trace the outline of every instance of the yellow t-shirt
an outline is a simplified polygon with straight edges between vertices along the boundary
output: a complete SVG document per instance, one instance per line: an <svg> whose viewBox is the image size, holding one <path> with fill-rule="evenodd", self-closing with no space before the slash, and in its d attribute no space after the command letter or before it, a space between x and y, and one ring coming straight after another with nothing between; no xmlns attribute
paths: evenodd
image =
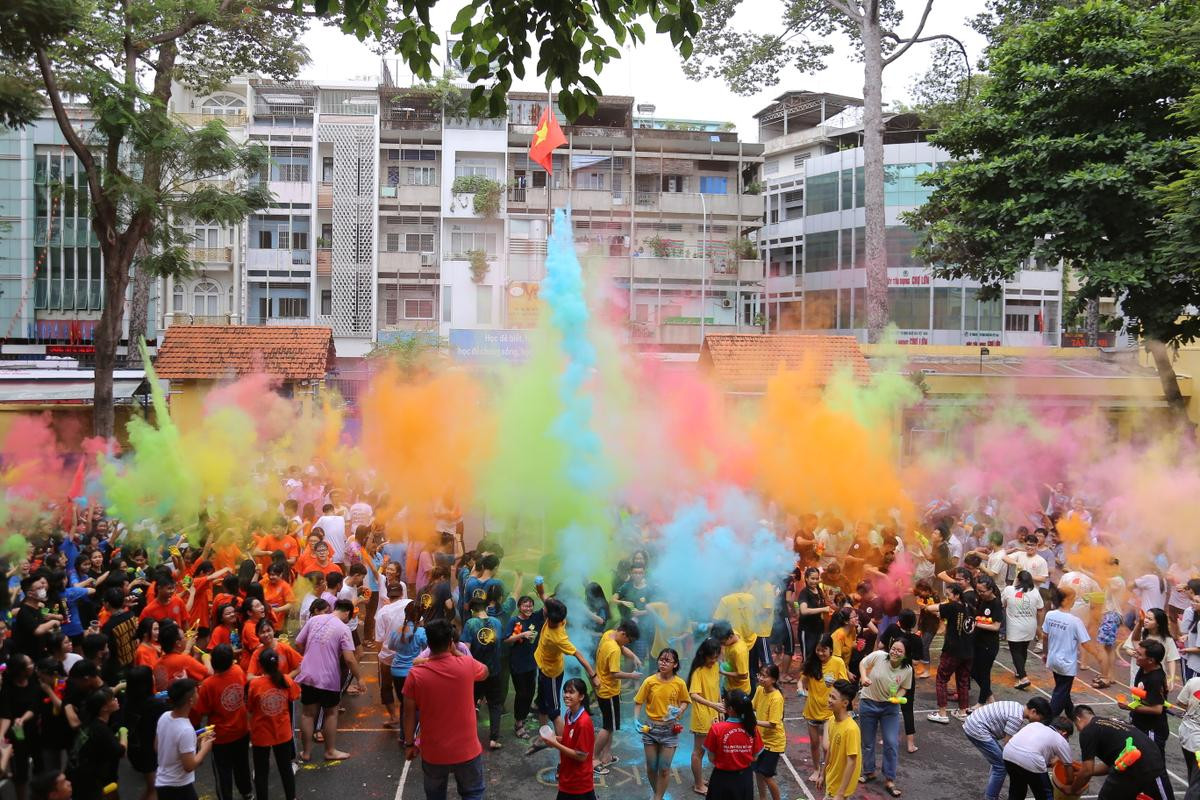
<svg viewBox="0 0 1200 800"><path fill-rule="evenodd" d="M620 671L621 663L621 648L614 640L612 630L602 636L597 652L595 668L597 675L596 693L599 698L606 699L619 695L621 686L619 678L613 677L612 673Z"/></svg>
<svg viewBox="0 0 1200 800"><path fill-rule="evenodd" d="M714 619L729 621L735 632L749 646L753 645L757 637L756 631L757 601L753 594L746 592L738 592L723 596L713 616Z"/></svg>
<svg viewBox="0 0 1200 800"><path fill-rule="evenodd" d="M716 703L720 702L720 678L719 665L715 663L710 666L701 666L696 668L691 677L690 693L699 695L710 702ZM717 719L718 711L698 703L693 703L691 714L691 732L701 734L706 734L711 726Z"/></svg>
<svg viewBox="0 0 1200 800"><path fill-rule="evenodd" d="M691 701L684 680L676 676L665 682L656 674L646 679L639 689L634 699L636 704L645 705L647 716L656 721L664 721L669 715L668 706L674 705L682 708Z"/></svg>
<svg viewBox="0 0 1200 800"><path fill-rule="evenodd" d="M806 719L821 721L829 720L833 716L828 707L828 700L832 684L836 680L849 680L849 675L845 662L835 654L823 665L822 672L823 676L820 681L807 676L803 677L805 688L808 694L803 714Z"/></svg>
<svg viewBox="0 0 1200 800"><path fill-rule="evenodd" d="M756 638L767 638L771 636L774 625L778 588L765 581L760 581L754 585L754 594L756 598L755 629Z"/></svg>
<svg viewBox="0 0 1200 800"><path fill-rule="evenodd" d="M857 641L856 635L847 633L844 627L840 627L831 634L831 638L833 643L833 655L848 663L850 660Z"/></svg>
<svg viewBox="0 0 1200 800"><path fill-rule="evenodd" d="M775 722L777 727L770 729L760 728L763 742L766 749L772 752L783 753L786 748L786 735L783 722L784 704L784 696L777 688L768 694L760 685L756 690L752 703L756 718L760 722Z"/></svg>
<svg viewBox="0 0 1200 800"><path fill-rule="evenodd" d="M740 690L748 694L750 690L749 667L749 656L747 643L744 639L740 639L724 649L724 659L729 667L727 671L745 676L742 680L726 677L726 688L731 691Z"/></svg>
<svg viewBox="0 0 1200 800"><path fill-rule="evenodd" d="M847 715L842 721L831 721L829 729L829 749L825 773L825 786L827 796L836 796L846 779L846 757L857 756L852 772L849 776L847 796L852 795L857 786L862 767L860 730L852 717Z"/></svg>
<svg viewBox="0 0 1200 800"><path fill-rule="evenodd" d="M575 647L569 639L567 633L566 622L554 627L545 624L540 632L537 646L534 654L535 662L542 673L551 678L560 676L564 670L564 656L573 655L577 652Z"/></svg>

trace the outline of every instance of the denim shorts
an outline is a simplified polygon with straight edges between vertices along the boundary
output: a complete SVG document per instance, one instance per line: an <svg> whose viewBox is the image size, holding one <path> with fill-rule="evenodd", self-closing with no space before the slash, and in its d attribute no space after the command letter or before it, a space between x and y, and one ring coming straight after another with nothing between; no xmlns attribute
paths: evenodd
<svg viewBox="0 0 1200 800"><path fill-rule="evenodd" d="M678 746L679 733L674 729L677 723L673 721L657 722L652 720L648 725L644 726L641 732L642 743L646 746L657 746L674 748Z"/></svg>
<svg viewBox="0 0 1200 800"><path fill-rule="evenodd" d="M1116 642L1121 621L1121 617L1117 612L1109 611L1102 616L1097 634L1097 641L1103 646L1113 646Z"/></svg>

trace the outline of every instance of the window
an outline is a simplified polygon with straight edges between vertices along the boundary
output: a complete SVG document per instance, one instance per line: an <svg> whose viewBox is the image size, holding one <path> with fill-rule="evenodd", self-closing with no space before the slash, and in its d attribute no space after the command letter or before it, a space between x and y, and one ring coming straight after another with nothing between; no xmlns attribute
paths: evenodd
<svg viewBox="0 0 1200 800"><path fill-rule="evenodd" d="M428 186L435 185L436 181L436 171L434 167L405 167L405 181L406 185L420 186Z"/></svg>
<svg viewBox="0 0 1200 800"><path fill-rule="evenodd" d="M900 329L909 330L928 330L930 321L929 294L929 288L892 287L888 291L889 303L892 320Z"/></svg>
<svg viewBox="0 0 1200 800"><path fill-rule="evenodd" d="M811 234L806 237L804 250L805 258L805 269L807 273L833 270L837 269L838 257L838 230Z"/></svg>
<svg viewBox="0 0 1200 800"><path fill-rule="evenodd" d="M397 160L406 161L431 161L435 160L435 151L431 150L406 149L398 152L394 151L390 151L389 156L390 160Z"/></svg>
<svg viewBox="0 0 1200 800"><path fill-rule="evenodd" d="M804 297L804 322L803 326L805 330L826 330L835 328L837 323L837 289L830 290L806 291Z"/></svg>
<svg viewBox="0 0 1200 800"><path fill-rule="evenodd" d="M1002 300L998 297L992 300L984 301L979 300L980 288L966 288L964 303L966 312L964 326L965 330L992 331L999 331L1003 322L1003 311Z"/></svg>
<svg viewBox="0 0 1200 800"><path fill-rule="evenodd" d="M398 309L399 301L393 297L388 297L383 300L384 325L395 325L398 321Z"/></svg>
<svg viewBox="0 0 1200 800"><path fill-rule="evenodd" d="M920 183L920 176L935 170L932 163L910 163L908 164L885 165L885 205L916 206L923 204L932 192L932 187L925 186Z"/></svg>
<svg viewBox="0 0 1200 800"><path fill-rule="evenodd" d="M400 177L400 166L387 166L387 172L386 185L395 187L398 186Z"/></svg>
<svg viewBox="0 0 1200 800"><path fill-rule="evenodd" d="M661 182L661 191L665 193L686 193L688 190L688 181L687 176L679 175L663 175Z"/></svg>
<svg viewBox="0 0 1200 800"><path fill-rule="evenodd" d="M200 281L193 290L193 313L197 316L216 317L220 312L220 298L219 289L216 284L210 281Z"/></svg>
<svg viewBox="0 0 1200 800"><path fill-rule="evenodd" d="M956 331L962 329L963 294L961 287L935 287L933 293L933 328L937 330L945 330Z"/></svg>
<svg viewBox="0 0 1200 800"><path fill-rule="evenodd" d="M320 314L323 316L328 316L332 315L332 289L327 289L320 292Z"/></svg>
<svg viewBox="0 0 1200 800"><path fill-rule="evenodd" d="M185 295L184 290L181 284L177 283L173 286L172 297L172 311L178 313L184 313Z"/></svg>
<svg viewBox="0 0 1200 800"><path fill-rule="evenodd" d="M194 226L192 234L195 248L217 248L221 246L221 231L219 227L213 226Z"/></svg>
<svg viewBox="0 0 1200 800"><path fill-rule="evenodd" d="M807 178L805 191L807 198L805 214L809 216L838 210L838 197L839 173L834 172L815 176L811 176Z"/></svg>
<svg viewBox="0 0 1200 800"><path fill-rule="evenodd" d="M479 176L487 178L491 180L496 180L497 176L497 168L494 166L489 166L465 164L457 164L455 168L455 177L474 176Z"/></svg>
<svg viewBox="0 0 1200 800"><path fill-rule="evenodd" d="M464 256L469 250L482 250L489 254L497 254L497 236L493 233L463 231L461 232L452 232L450 238L450 250L453 255Z"/></svg>
<svg viewBox="0 0 1200 800"><path fill-rule="evenodd" d="M291 236L292 250L308 250L308 231L293 231Z"/></svg>
<svg viewBox="0 0 1200 800"><path fill-rule="evenodd" d="M724 177L701 176L700 179L700 190L701 194L721 195L727 194L727 189L728 179Z"/></svg>
<svg viewBox="0 0 1200 800"><path fill-rule="evenodd" d="M885 235L886 261L888 267L897 268L910 268L924 266L915 256L913 252L920 240L919 234L906 226L891 226L886 229Z"/></svg>
<svg viewBox="0 0 1200 800"><path fill-rule="evenodd" d="M442 308L441 315L441 322L448 323L452 321L452 287L449 285L443 285L441 288L441 304Z"/></svg>
<svg viewBox="0 0 1200 800"><path fill-rule="evenodd" d="M308 298L278 298L278 317L285 318L295 318L306 317L308 314L307 306Z"/></svg>
<svg viewBox="0 0 1200 800"><path fill-rule="evenodd" d="M201 105L201 115L215 115L220 116L241 114L245 112L246 105L242 99L236 96L228 94L218 94L208 98Z"/></svg>
<svg viewBox="0 0 1200 800"><path fill-rule="evenodd" d="M432 298L424 299L418 298L416 299L410 298L404 300L404 317L407 319L417 319L426 320L433 319L434 302Z"/></svg>
<svg viewBox="0 0 1200 800"><path fill-rule="evenodd" d="M334 157L326 156L322 158L322 182L332 182L334 174Z"/></svg>
<svg viewBox="0 0 1200 800"><path fill-rule="evenodd" d="M405 252L433 253L434 249L434 237L432 233L429 234L405 234Z"/></svg>
<svg viewBox="0 0 1200 800"><path fill-rule="evenodd" d="M308 164L286 164L278 164L278 181L289 182L307 182L309 178Z"/></svg>
<svg viewBox="0 0 1200 800"><path fill-rule="evenodd" d="M811 157L811 153L804 153L802 154L798 154L793 157L793 168L797 169L802 168L805 162Z"/></svg>
<svg viewBox="0 0 1200 800"><path fill-rule="evenodd" d="M764 167L763 169L764 175L769 176L778 174L780 166L779 161L775 160L764 162Z"/></svg>
<svg viewBox="0 0 1200 800"><path fill-rule="evenodd" d="M492 324L492 307L493 287L488 285L476 285L476 323L480 325L488 325Z"/></svg>
<svg viewBox="0 0 1200 800"><path fill-rule="evenodd" d="M273 245L272 230L260 230L258 234L258 249L272 249Z"/></svg>

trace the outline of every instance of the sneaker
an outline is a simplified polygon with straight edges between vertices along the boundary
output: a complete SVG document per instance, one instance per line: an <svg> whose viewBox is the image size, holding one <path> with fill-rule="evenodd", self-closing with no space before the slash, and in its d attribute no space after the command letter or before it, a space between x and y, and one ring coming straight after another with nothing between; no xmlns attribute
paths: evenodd
<svg viewBox="0 0 1200 800"><path fill-rule="evenodd" d="M1039 654L1043 653L1044 647L1041 641L1039 641L1035 644L1034 651Z"/></svg>
<svg viewBox="0 0 1200 800"><path fill-rule="evenodd" d="M967 719L970 713L970 710L955 709L951 711L951 716L961 721Z"/></svg>
<svg viewBox="0 0 1200 800"><path fill-rule="evenodd" d="M531 738L531 733L523 726L519 726L515 731L515 735L517 739L527 740Z"/></svg>
<svg viewBox="0 0 1200 800"><path fill-rule="evenodd" d="M1019 690L1029 688L1031 685L1031 681L1027 678L1023 678L1014 685L1014 688Z"/></svg>
<svg viewBox="0 0 1200 800"><path fill-rule="evenodd" d="M947 716L937 712L927 714L927 719L931 722L942 724L949 724L950 718Z"/></svg>
<svg viewBox="0 0 1200 800"><path fill-rule="evenodd" d="M611 773L611 770L607 766L598 763L594 765L593 771L595 775L607 775Z"/></svg>

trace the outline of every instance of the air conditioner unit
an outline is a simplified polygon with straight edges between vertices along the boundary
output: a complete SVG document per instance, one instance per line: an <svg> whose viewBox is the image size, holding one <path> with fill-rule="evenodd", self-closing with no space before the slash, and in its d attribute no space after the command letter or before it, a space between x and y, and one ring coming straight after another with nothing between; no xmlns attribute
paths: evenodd
<svg viewBox="0 0 1200 800"><path fill-rule="evenodd" d="M420 258L420 263L422 267L430 267L435 265L435 255L432 253L421 253Z"/></svg>
<svg viewBox="0 0 1200 800"><path fill-rule="evenodd" d="M733 307L734 303L732 299L728 297L724 297L721 301L721 307L725 309L729 309Z"/></svg>

